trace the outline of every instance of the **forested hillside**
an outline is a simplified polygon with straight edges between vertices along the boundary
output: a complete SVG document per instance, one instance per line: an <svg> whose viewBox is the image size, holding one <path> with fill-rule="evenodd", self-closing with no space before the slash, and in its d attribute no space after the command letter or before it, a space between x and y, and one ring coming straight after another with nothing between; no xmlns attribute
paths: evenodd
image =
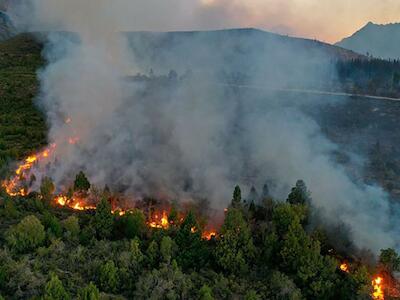
<svg viewBox="0 0 400 300"><path fill-rule="evenodd" d="M9 160L21 159L29 153L38 149L46 143L46 127L43 115L34 104L35 98L38 94L39 88L36 74L38 69L43 63L41 56L41 45L28 35L21 35L10 40L0 43L0 154L0 170Z"/></svg>
<svg viewBox="0 0 400 300"><path fill-rule="evenodd" d="M265 299L370 299L373 292L385 291L387 299L396 298L398 288L393 274L400 269L400 258L393 249L383 249L376 261L369 251L357 248L351 241L351 234L346 226L324 227L322 222L310 222L318 219L318 210L313 207L312 189L302 180L297 181L287 197L277 200L270 195L268 184L252 189L249 195L242 195L240 187L232 187L232 199L221 199L228 204L210 219L206 200L192 203L170 201L148 198L138 200L136 208L123 211L113 209L113 204L121 195L106 187L94 187L84 173L79 172L68 190L68 195L79 197L94 197L98 208L68 207L63 199L58 199L51 179L46 177L41 181L39 191L23 195L11 196L4 188L0 188L0 299L244 299L248 300ZM0 44L0 150L4 173L11 170L7 164L39 150L46 144L46 126L43 115L33 103L39 91L36 71L44 63L41 57L41 45L25 34ZM151 82L154 87L158 84L178 80L177 72L171 72L169 76L141 76L142 80ZM19 178L32 183L35 178Z"/></svg>

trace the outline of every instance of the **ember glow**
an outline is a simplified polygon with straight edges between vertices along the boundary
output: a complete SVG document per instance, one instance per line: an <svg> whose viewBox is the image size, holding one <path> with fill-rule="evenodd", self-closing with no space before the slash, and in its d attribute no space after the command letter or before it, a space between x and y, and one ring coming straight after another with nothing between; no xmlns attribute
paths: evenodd
<svg viewBox="0 0 400 300"><path fill-rule="evenodd" d="M349 268L347 263L342 263L340 266L340 270L344 272L349 273Z"/></svg>
<svg viewBox="0 0 400 300"><path fill-rule="evenodd" d="M204 231L202 235L202 238L206 240L210 240L214 238L216 238L217 234L217 232L213 230L214 231Z"/></svg>
<svg viewBox="0 0 400 300"><path fill-rule="evenodd" d="M372 299L377 300L384 300L383 283L383 278L379 276L377 276L377 277L373 279L372 284L373 288Z"/></svg>

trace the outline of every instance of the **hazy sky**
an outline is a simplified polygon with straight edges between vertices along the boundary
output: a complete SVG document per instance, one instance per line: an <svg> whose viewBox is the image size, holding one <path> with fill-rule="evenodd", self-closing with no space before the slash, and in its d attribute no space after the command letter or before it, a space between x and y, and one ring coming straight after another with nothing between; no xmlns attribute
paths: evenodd
<svg viewBox="0 0 400 300"><path fill-rule="evenodd" d="M201 18L194 18L198 21L205 22L203 26L211 27L216 26L245 26L258 27L278 32L320 39L325 41L334 42L353 33L368 22L381 23L400 22L400 0L198 0L203 4L196 13Z"/></svg>
<svg viewBox="0 0 400 300"><path fill-rule="evenodd" d="M62 14L70 14L73 18L97 13L99 9L91 9L95 7L104 7L102 17L110 16L114 23L116 13L118 17L118 27L123 26L122 30L181 30L204 29L216 29L232 27L255 27L284 34L314 38L329 42L335 42L350 35L370 21L381 24L400 21L400 0L111 0L59 0L55 1L43 0L29 0L38 3L45 3L49 6L67 7L68 2L75 1L78 5L73 6L76 11L61 10ZM81 5L82 9L75 9Z"/></svg>

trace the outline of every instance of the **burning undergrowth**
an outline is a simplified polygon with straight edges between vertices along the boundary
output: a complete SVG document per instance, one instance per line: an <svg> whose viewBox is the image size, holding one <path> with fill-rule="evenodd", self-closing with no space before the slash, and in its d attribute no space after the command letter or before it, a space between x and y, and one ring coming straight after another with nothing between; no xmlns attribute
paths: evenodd
<svg viewBox="0 0 400 300"><path fill-rule="evenodd" d="M167 230L170 226L177 226L181 224L186 216L185 212L193 208L193 204L187 203L181 203L182 211L178 211L175 204L173 205L167 200L162 201L150 198L135 199L129 198L120 193L114 195L107 186L102 191L91 185L82 171L76 176L75 183L63 188L64 192L60 191L60 187L55 187L50 178L43 175L53 167L57 167L57 159L55 155L57 148L56 143L39 152L28 157L18 165L13 175L8 179L3 181L1 185L9 196L14 197L25 197L39 189L41 193L39 196L43 201L50 201L50 205L68 208L77 211L90 211L95 210L104 197L111 205L111 212L116 215L123 216L130 213L136 209L140 209L145 215L147 219L146 224L150 228ZM209 240L217 235L216 230L211 227L204 222L201 222L201 228L192 228L193 232L201 230L203 238ZM65 146L73 147L77 143L71 142L71 137ZM204 212L208 207L203 207L197 210L199 213ZM40 185L38 185L37 179L40 179Z"/></svg>
<svg viewBox="0 0 400 300"><path fill-rule="evenodd" d="M123 197L113 204L113 211L122 212L134 207L137 201L147 196L160 199L194 200L207 198L212 209L221 211L228 206L232 187L238 184L248 191L252 185L261 186L267 181L272 182L271 193L276 199L284 199L293 183L301 177L312 187L312 206L318 210L325 227L331 227L344 223L350 230L351 239L358 248L369 248L375 253L386 247L398 248L399 208L380 187L354 182L344 168L332 159L332 154L339 148L323 135L318 124L299 110L299 105L285 106L285 99L276 94L268 98L262 93L252 97L238 89L206 84L217 78L197 76L188 79L171 72L166 84L150 72L151 83L134 83L127 81L128 75L149 71L139 69L127 40L120 32L120 20L117 13L109 11L105 1L95 5L90 1L81 2L77 1L64 2L61 6L50 0L27 1L29 5L20 13L22 25L29 25L31 30L48 31L44 53L47 64L39 73L41 91L37 101L46 114L50 128L48 140L52 146L18 164L16 174L3 184L9 195L25 195L31 191L38 191L41 183L48 177L55 183L56 203L76 209L94 209L97 200L93 193L84 196L68 192L73 176L82 169L96 186L110 185L111 189L122 193ZM291 57L284 48L273 55L258 56L248 52L246 59L250 65L263 66L265 61L281 53L285 54L285 66L269 64L279 70L292 68L296 60L303 61L302 57ZM230 60L221 53L208 53L199 43L186 50L203 52L202 58L216 61L214 73L222 73ZM266 78L261 70L254 73L248 81L256 83L268 81L268 86L287 86L281 73L277 78ZM323 74L335 73L324 62L330 60L317 57L313 64L328 68ZM294 72L299 75L296 82L305 83L316 74ZM320 101L307 102L303 94L294 100L318 107ZM162 209L157 215L156 226L163 226L164 219ZM71 38L65 31L76 33L77 37ZM244 51L237 45L232 45L233 50ZM175 53L179 57L185 58L185 53ZM304 61L309 61L310 57L304 57Z"/></svg>

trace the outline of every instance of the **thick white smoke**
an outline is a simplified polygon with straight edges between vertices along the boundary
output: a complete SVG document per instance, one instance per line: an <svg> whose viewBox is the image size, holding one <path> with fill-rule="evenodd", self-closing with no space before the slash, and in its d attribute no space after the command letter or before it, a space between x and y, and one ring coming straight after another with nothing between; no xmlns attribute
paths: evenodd
<svg viewBox="0 0 400 300"><path fill-rule="evenodd" d="M231 90L217 85L203 84L189 79L182 84L155 83L148 86L130 82L126 76L140 71L125 36L118 33L126 22L123 17L130 10L135 10L135 1L115 2L100 0L31 0L18 7L19 25L28 25L35 30L60 31L65 33L49 32L45 53L48 63L45 69L39 72L42 88L40 100L46 111L51 126L48 140L58 143L58 163L49 173L58 184L71 180L73 175L83 168L95 185L109 184L134 196L147 195L183 199L196 199L207 197L214 208L222 209L229 203L233 188L237 183L248 189L252 184L260 186L267 180L275 182L274 195L284 199L297 179L304 179L312 191L314 205L321 209L328 222L335 224L342 222L350 226L356 245L377 251L382 247L396 246L396 233L397 221L393 219L394 213L386 194L380 188L355 184L342 168L329 157L336 146L323 137L317 124L293 106L288 107L280 102L279 95L270 95L271 101L262 96L246 99L241 90ZM276 83L271 76L257 78L262 72L257 68L252 81L259 83L267 78L269 85L282 84L283 76ZM202 60L213 59L218 63L219 53L201 53ZM70 136L79 138L79 143L74 147L67 146ZM248 58L256 65L269 56L267 51L264 57ZM197 44L186 48L194 52L206 51ZM276 71L293 67L288 60L285 65L276 65ZM310 74L299 74L305 81ZM184 53L175 54L184 60ZM301 96L298 101L307 101ZM65 122L70 117L71 123Z"/></svg>

